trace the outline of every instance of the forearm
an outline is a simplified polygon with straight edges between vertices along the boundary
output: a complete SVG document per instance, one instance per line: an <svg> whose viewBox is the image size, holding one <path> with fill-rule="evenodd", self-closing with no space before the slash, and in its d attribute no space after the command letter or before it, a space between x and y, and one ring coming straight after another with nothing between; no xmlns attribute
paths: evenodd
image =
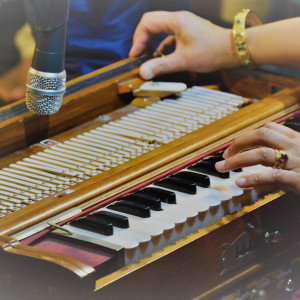
<svg viewBox="0 0 300 300"><path fill-rule="evenodd" d="M247 43L251 56L257 65L274 64L289 67L300 68L300 17L299 17L266 24L246 29L246 33L248 38Z"/></svg>
<svg viewBox="0 0 300 300"><path fill-rule="evenodd" d="M225 68L232 68L242 66L242 63L237 52L232 29L223 28L213 24L210 22L189 12L164 12L160 11L145 14L138 26L134 35L134 39L133 46L129 55L134 57L142 54L151 43L152 39L158 34L163 32L171 36L175 42L176 46L175 51L170 54L163 57L155 58L143 64L140 69L140 75L145 79L150 79L156 76L171 72L177 71L210 72ZM247 46L253 60L258 65L274 64L282 66L300 68L300 35L298 32L300 28L300 17L248 28L246 29L247 39ZM164 53L164 48L167 48L168 44L166 41L159 46L160 52Z"/></svg>

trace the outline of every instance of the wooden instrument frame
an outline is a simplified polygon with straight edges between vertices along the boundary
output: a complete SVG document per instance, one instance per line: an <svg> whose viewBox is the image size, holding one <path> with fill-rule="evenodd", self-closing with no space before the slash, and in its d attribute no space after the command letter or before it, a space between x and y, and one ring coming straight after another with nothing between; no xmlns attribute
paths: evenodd
<svg viewBox="0 0 300 300"><path fill-rule="evenodd" d="M32 273L20 288L19 292L31 290L50 299L70 298L83 299L103 297L103 299L170 299L195 298L206 299L218 293L223 289L273 263L276 257L284 257L287 253L295 255L300 246L299 240L294 238L297 221L289 222L288 234L285 243L276 248L264 247L260 249L256 260L228 275L221 277L220 259L224 242L232 243L238 235L247 230L246 225L250 223L261 230L265 230L266 224L279 217L280 212L289 211L289 207L299 207L299 202L294 194L273 194L264 199L197 231L183 239L156 252L152 255L100 279L94 269L76 259L25 245L12 237L20 232L73 208L79 208L82 212L96 207L99 203L115 199L122 193L127 193L139 188L154 179L167 174L172 170L212 153L217 148L229 142L238 134L247 130L258 127L269 121L276 120L300 108L298 101L300 97L299 80L264 73L254 70L240 70L221 71L222 85L228 91L261 100L243 108L239 111L208 126L203 130L199 129L190 134L76 185L73 193L59 198L52 196L5 217L0 223L0 242L2 249L0 257L4 272L0 282L7 292L14 283L19 284L20 278L17 274L20 268L30 268ZM1 155L34 144L25 150L5 156L0 160L1 167L43 149L41 145L33 142L49 137L60 141L99 125L98 118L83 124L83 122L105 113L113 119L137 109L125 103L119 95L120 86L137 87L142 83L135 69L65 97L61 111L51 117L37 117L28 112L0 123L0 138L5 131L11 138L2 141ZM69 85L123 64L124 61L71 81ZM193 262L190 252L194 248L199 254ZM33 282L39 278L44 278L37 287ZM138 277L138 290L131 290ZM169 276L168 280L163 286L159 281ZM204 279L202 283L195 279L198 275ZM211 269L208 273L200 269L203 265L206 270ZM104 98L103 102L96 101L100 96ZM120 108L116 112L108 113L116 108ZM79 125L74 129L67 131L64 130ZM13 108L19 102L8 107ZM275 258L269 258L270 252ZM62 274L56 277L57 271ZM215 129L224 128L220 132Z"/></svg>

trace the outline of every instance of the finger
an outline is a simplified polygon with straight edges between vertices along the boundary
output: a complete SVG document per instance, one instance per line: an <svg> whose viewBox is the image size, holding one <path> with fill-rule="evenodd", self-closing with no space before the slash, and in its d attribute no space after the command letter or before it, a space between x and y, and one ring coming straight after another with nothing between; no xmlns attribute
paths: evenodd
<svg viewBox="0 0 300 300"><path fill-rule="evenodd" d="M174 34L174 28L173 24L174 22L173 17L174 17L172 12L157 11L155 12L145 13L142 18L135 31L133 38L133 44L129 54L130 57L135 57L142 54L146 50L150 40L152 36L162 33L170 34Z"/></svg>
<svg viewBox="0 0 300 300"><path fill-rule="evenodd" d="M300 174L296 172L278 169L269 169L265 171L257 174L250 175L243 177L236 180L237 185L242 188L246 188L259 186L266 185L275 185L283 189L290 190L300 195Z"/></svg>
<svg viewBox="0 0 300 300"><path fill-rule="evenodd" d="M154 77L172 72L176 72L184 70L183 69L180 58L176 54L176 52L173 53L169 55L157 58L152 59L144 63L140 68L139 72L141 77L146 80L152 79Z"/></svg>
<svg viewBox="0 0 300 300"><path fill-rule="evenodd" d="M279 124L274 122L270 122L265 125L265 127L266 127L273 130L278 132L289 137L290 138L295 138L298 134L297 132L288 127L281 124Z"/></svg>
<svg viewBox="0 0 300 300"><path fill-rule="evenodd" d="M174 49L175 45L175 37L171 35L167 37L161 42L156 51L162 53L168 53Z"/></svg>
<svg viewBox="0 0 300 300"><path fill-rule="evenodd" d="M143 31L141 32L140 32L137 38L134 38L132 47L129 53L129 57L136 57L143 54L149 50L151 48L155 41L154 40L153 41L154 37L151 37L147 32Z"/></svg>
<svg viewBox="0 0 300 300"><path fill-rule="evenodd" d="M274 149L265 147L260 147L262 148L258 148L240 153L228 158L223 161L216 162L216 169L221 172L225 172L236 169L251 166L260 164L266 166L273 166L276 160L276 155ZM288 164L292 164L290 156L286 167L288 170Z"/></svg>
<svg viewBox="0 0 300 300"><path fill-rule="evenodd" d="M273 148L262 147L240 153L233 156L222 161L216 163L216 169L221 172L226 172L240 168L257 165L261 165L269 167L274 167L276 160L276 152ZM300 166L300 160L289 154L285 152L288 158L284 168L288 170L293 169Z"/></svg>
<svg viewBox="0 0 300 300"><path fill-rule="evenodd" d="M259 147L263 146L264 147L269 147L283 150L288 149L291 145L291 141L289 137L274 130L270 129L266 127L261 127L261 128L244 133L237 137L232 143L225 151L223 155L224 158L228 158L242 151Z"/></svg>

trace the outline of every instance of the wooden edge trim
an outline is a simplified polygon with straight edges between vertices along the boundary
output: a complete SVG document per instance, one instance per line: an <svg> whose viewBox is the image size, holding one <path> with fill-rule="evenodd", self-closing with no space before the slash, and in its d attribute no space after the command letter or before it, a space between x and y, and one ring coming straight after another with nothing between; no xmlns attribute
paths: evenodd
<svg viewBox="0 0 300 300"><path fill-rule="evenodd" d="M280 193L275 193L267 196L263 199L257 201L249 206L243 207L233 214L229 214L214 222L188 235L184 238L174 242L158 250L151 255L141 258L137 263L131 264L97 280L96 283L96 290L100 289L140 269L154 261L155 261L164 257L182 247L214 231L223 226L232 222L246 214L252 212L265 205L277 198L282 194Z"/></svg>
<svg viewBox="0 0 300 300"><path fill-rule="evenodd" d="M77 275L82 278L95 271L95 269L77 259L70 257L66 255L30 246L26 246L22 244L18 241L8 236L0 235L0 243L2 250L8 253L20 255L54 263L64 268L69 270Z"/></svg>
<svg viewBox="0 0 300 300"><path fill-rule="evenodd" d="M13 216L7 216L3 221L0 234L11 234L21 230L33 224L57 214L60 212L80 204L92 198L114 189L140 177L169 163L214 143L215 142L255 124L297 103L300 96L300 87L290 90L284 90L263 99L234 113L234 116L230 115L207 126L205 130L199 129L181 138L159 148L149 152L117 167L100 174L78 185L79 189L75 192L60 199L58 204L57 201L41 201L29 207L24 208L23 212L17 211ZM23 213L26 209L26 220ZM216 130L216 128L222 128L222 130Z"/></svg>

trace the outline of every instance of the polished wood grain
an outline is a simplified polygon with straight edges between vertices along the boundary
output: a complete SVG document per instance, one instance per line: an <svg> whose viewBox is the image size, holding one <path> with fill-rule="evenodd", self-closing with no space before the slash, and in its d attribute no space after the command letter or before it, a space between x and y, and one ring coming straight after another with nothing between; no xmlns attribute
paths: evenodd
<svg viewBox="0 0 300 300"><path fill-rule="evenodd" d="M260 126L269 121L275 120L299 108L300 91L299 81L254 71L235 70L229 72L225 71L221 73L223 80L219 85L222 89L259 100L226 117L110 170L104 172L72 187L76 192L60 198L51 196L1 219L0 228L0 260L3 274L0 278L0 286L4 288L0 292L9 290L15 285L19 287L15 293L26 295L27 299L34 299L33 295L47 299L189 299L197 297L201 299L209 299L224 289L259 271L299 249L299 239L295 238L299 228L298 218L288 218L300 205L295 195L278 193L268 195L257 202L221 219L166 247L139 261L102 278L89 266L71 257L23 245L10 236L74 207L84 210L89 209L136 187L140 186L161 174L165 174L182 165L213 152L217 148L230 141L239 133ZM44 149L41 144L34 144L38 135L62 141L103 124L96 116L105 113L114 119L136 110L136 106L123 104L118 93L128 93L130 81L137 74L136 70L81 92L74 98L66 98L60 114L56 116L37 118L31 115L19 116L0 125L0 133L9 128L10 137L4 146L2 154L30 144L30 147L16 153L12 153L0 159L0 166L3 167ZM258 251L256 260L225 276L221 276L222 268L220 261L224 244L231 243L241 234L247 230L249 222L262 233L271 223L287 224L288 236L279 247L264 246ZM101 105L96 114L95 103L101 93L107 100L108 111ZM31 273L22 281L20 268L30 269ZM251 203L246 195L243 204ZM135 85L139 85L140 80L133 80ZM123 107L113 112L111 110L118 107ZM90 101L85 107L84 101ZM75 105L74 112L69 111Z"/></svg>
<svg viewBox="0 0 300 300"><path fill-rule="evenodd" d="M58 263L51 264L46 260L25 260L18 266L11 262L15 269L10 270L10 275L19 272L18 268L28 268L32 267L26 278L22 279L24 285L27 285L26 295L28 300L33 295L49 299L55 295L55 299L137 299L195 299L213 299L215 295L250 276L257 274L266 268L270 268L275 263L280 263L284 266L292 259L299 255L300 243L297 237L299 225L295 211L300 211L299 199L292 194L272 193L253 204L244 207L235 213L228 215L217 221L177 241L134 263L104 277L98 279L95 273L79 281L69 272L63 272ZM221 276L222 270L221 260L224 244L231 243L240 235L249 230L250 223L259 233L256 238L260 246L256 250L256 259L225 276ZM271 245L264 243L263 234L271 228L284 232L283 241L280 245ZM37 286L36 282L37 266L47 275L48 279L41 275L41 283ZM22 254L24 258L29 256L15 248L15 253ZM6 263L2 263L2 272L7 272ZM8 243L10 238L0 238ZM7 256L1 254L0 259ZM6 288L1 288L2 293ZM17 258L15 261L20 262Z"/></svg>
<svg viewBox="0 0 300 300"><path fill-rule="evenodd" d="M19 149L24 148L41 140L83 123L99 115L113 110L126 104L119 95L118 90L119 82L127 78L137 78L137 69L136 69L114 77L64 97L61 108L57 113L50 116L46 116L36 115L29 111L21 113L0 123L0 156L3 156ZM88 78L123 65L123 64L132 60L132 58L116 63L67 82L67 87L81 82ZM26 105L24 99L1 108L0 112L3 112L16 109L19 105ZM140 79L138 82L142 82Z"/></svg>
<svg viewBox="0 0 300 300"><path fill-rule="evenodd" d="M289 251L297 254L300 248L299 239L295 239L299 227L295 216L292 223L288 218L289 214L293 209L299 209L299 201L291 194L279 197L275 193L250 206L245 207L235 214L226 216L221 219L156 252L152 255L142 259L138 262L96 281L96 290L91 299L104 298L117 299L123 295L122 299L195 299L208 299L225 288L261 270L281 258L285 264L293 256L288 256ZM233 242L240 234L246 231L249 223L257 229L265 230L271 222L289 224L287 234L283 243L279 245L271 245L263 244L258 250L256 260L225 276L221 276L222 271L221 258L223 250L222 245ZM136 286L137 277L139 284ZM263 236L259 238L263 242Z"/></svg>
<svg viewBox="0 0 300 300"><path fill-rule="evenodd" d="M300 94L300 88L298 87L291 90L285 89L279 92L269 96L257 102L247 106L228 116L182 137L145 154L82 182L71 188L76 191L69 195L58 198L51 196L33 204L2 218L0 226L0 234L12 234L34 224L68 209L81 204L97 196L102 195L97 200L102 201L108 199L102 196L108 192L114 190L124 189L123 185L161 168L165 165L179 158L194 152L228 136L238 132L264 120L289 107L297 104Z"/></svg>

